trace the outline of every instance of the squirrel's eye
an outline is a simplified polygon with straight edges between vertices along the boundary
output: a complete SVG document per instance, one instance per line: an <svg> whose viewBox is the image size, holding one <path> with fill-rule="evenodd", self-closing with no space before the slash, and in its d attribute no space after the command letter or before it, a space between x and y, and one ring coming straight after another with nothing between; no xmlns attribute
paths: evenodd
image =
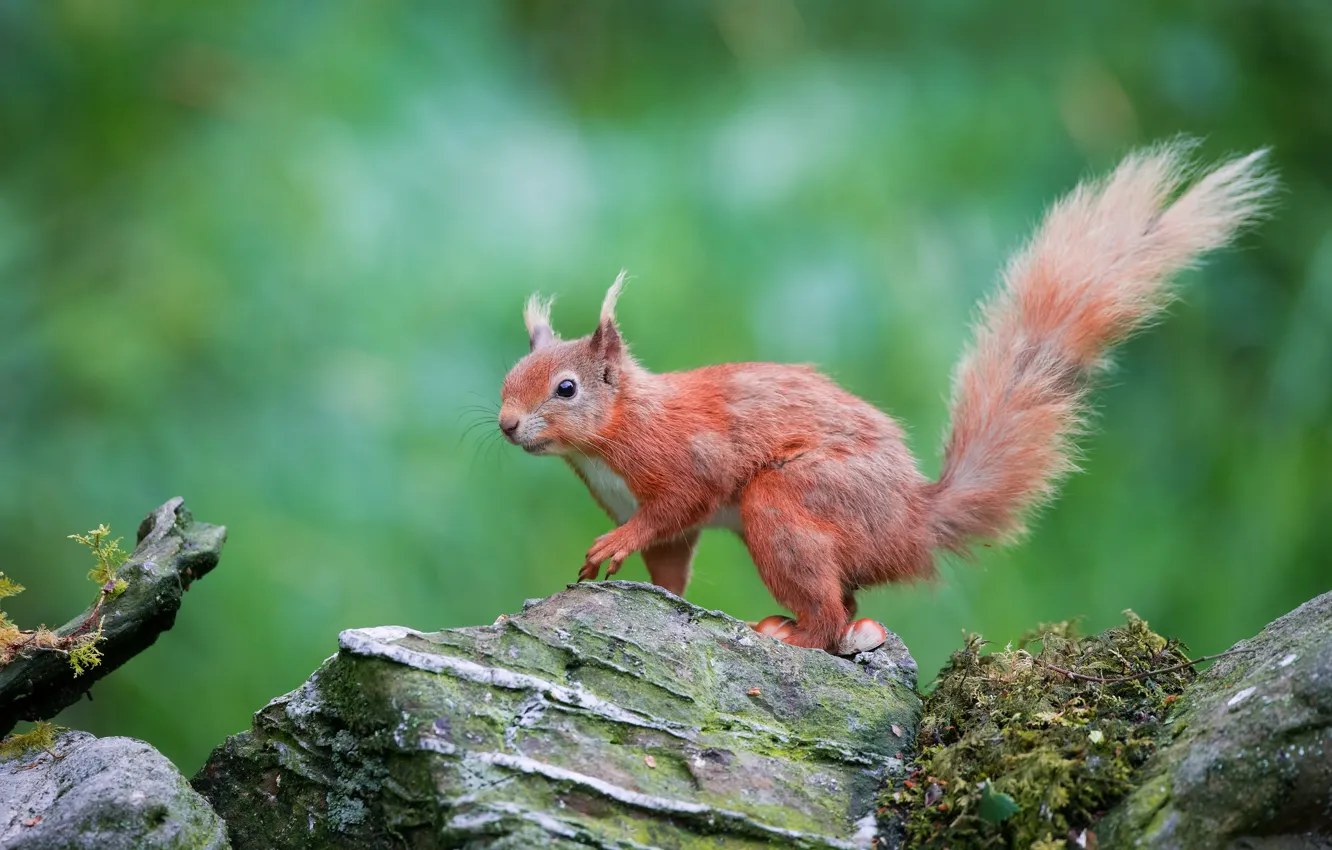
<svg viewBox="0 0 1332 850"><path fill-rule="evenodd" d="M557 386L555 392L556 396L563 398L571 398L575 395L577 387L574 381L567 379L560 382Z"/></svg>

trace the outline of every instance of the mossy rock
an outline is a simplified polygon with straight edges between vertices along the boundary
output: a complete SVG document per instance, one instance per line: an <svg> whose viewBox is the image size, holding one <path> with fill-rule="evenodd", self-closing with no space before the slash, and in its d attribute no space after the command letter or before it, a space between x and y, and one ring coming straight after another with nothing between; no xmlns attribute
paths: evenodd
<svg viewBox="0 0 1332 850"><path fill-rule="evenodd" d="M488 626L423 633L399 627L350 630L339 636L339 649L304 686L258 711L253 730L227 740L193 780L226 819L236 848L351 847L866 847L872 841L875 793L891 774L900 774L920 716L914 662L895 635L880 649L849 659L784 645L725 615L701 609L651 585L625 582L579 584Z"/></svg>
<svg viewBox="0 0 1332 850"><path fill-rule="evenodd" d="M1332 848L1332 592L1316 598L1272 623L1258 635L1233 647L1242 652L1222 659L1200 676L1169 720L1171 739L1141 772L1136 789L1100 825L1101 847L1137 847L1170 850L1215 850L1219 848Z"/></svg>
<svg viewBox="0 0 1332 850"><path fill-rule="evenodd" d="M1052 848L1095 846L1097 820L1134 787L1136 772L1154 753L1170 708L1195 677L1180 646L1154 633L1143 620L1126 611L1126 624L1097 635L1079 638L1070 622L1039 627L1014 646L990 653L979 636L973 636L940 673L926 700L918 741L920 752L901 784L887 790L882 801L889 820L905 821L909 846L939 848ZM1146 671L1164 671L1154 675L1132 678Z"/></svg>
<svg viewBox="0 0 1332 850"><path fill-rule="evenodd" d="M1015 646L988 652L977 635L953 656L926 697L916 757L903 780L886 789L881 799L885 824L906 832L908 847L987 848L1157 848L1161 850L1332 850L1332 594L1324 594L1269 625L1259 636L1238 644L1203 673L1195 675L1182 646L1157 635L1129 611L1126 624L1091 637L1078 637L1069 623L1038 627Z"/></svg>

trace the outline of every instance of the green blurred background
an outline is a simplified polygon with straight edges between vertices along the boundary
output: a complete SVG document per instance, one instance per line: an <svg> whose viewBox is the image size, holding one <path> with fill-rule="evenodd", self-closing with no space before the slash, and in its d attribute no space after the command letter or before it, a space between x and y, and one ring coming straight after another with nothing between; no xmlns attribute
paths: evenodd
<svg viewBox="0 0 1332 850"><path fill-rule="evenodd" d="M191 591L175 628L58 720L64 725L148 739L189 772L269 699L295 687L335 648L339 629L393 623L427 629L485 623L573 580L588 544L609 525L564 465L465 435L470 407L494 401L504 369L526 351L520 304L531 290L560 294L554 323L567 337L590 331L604 289L623 265L636 277L620 304L621 327L646 366L663 371L734 359L811 361L905 421L927 471L936 471L949 374L974 306L1049 201L1134 146L1183 132L1203 137L1208 158L1271 144L1284 187L1276 217L1189 279L1169 321L1127 346L1103 392L1084 464L1025 544L946 569L939 585L866 591L861 608L902 634L928 676L971 629L1003 642L1038 622L1082 616L1089 631L1112 625L1129 606L1200 653L1219 651L1332 584L1332 8L1323 2L897 3L728 0L671 3L439 2L141 4L104 0L0 1L0 547L4 570L30 587L7 607L23 624L63 622L91 598L85 553L64 537L105 521L131 538L142 515L177 494L203 519L231 528L221 567ZM746 619L777 612L737 540L714 531L702 543L690 598ZM646 578L635 557L623 577Z"/></svg>

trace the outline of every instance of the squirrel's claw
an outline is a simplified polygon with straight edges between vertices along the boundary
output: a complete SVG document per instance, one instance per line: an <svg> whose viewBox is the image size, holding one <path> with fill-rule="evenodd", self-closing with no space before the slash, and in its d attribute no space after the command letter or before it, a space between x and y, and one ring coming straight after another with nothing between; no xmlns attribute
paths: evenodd
<svg viewBox="0 0 1332 850"><path fill-rule="evenodd" d="M601 564L608 561L606 578L615 575L633 550L625 545L627 541L623 538L624 533L621 527L597 538L586 557L584 566L580 572L580 580L596 578Z"/></svg>
<svg viewBox="0 0 1332 850"><path fill-rule="evenodd" d="M606 579L608 579L619 571L624 561L630 553L621 551L616 553L611 559L606 571Z"/></svg>

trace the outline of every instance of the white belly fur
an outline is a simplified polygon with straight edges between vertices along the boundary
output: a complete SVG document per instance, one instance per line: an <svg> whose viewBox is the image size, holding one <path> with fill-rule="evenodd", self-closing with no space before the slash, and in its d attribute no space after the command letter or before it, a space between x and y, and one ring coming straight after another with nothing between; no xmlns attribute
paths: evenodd
<svg viewBox="0 0 1332 850"><path fill-rule="evenodd" d="M623 524L637 511L637 500L627 486L623 479L607 466L601 459L578 454L572 454L568 457L585 479L594 496L611 514L618 524Z"/></svg>
<svg viewBox="0 0 1332 850"><path fill-rule="evenodd" d="M638 502L622 478L607 466L601 459L573 453L569 458L586 480L589 488L600 503L604 505L619 525L627 522L637 510ZM738 506L726 504L700 525L705 528L725 528L742 534L742 526Z"/></svg>

